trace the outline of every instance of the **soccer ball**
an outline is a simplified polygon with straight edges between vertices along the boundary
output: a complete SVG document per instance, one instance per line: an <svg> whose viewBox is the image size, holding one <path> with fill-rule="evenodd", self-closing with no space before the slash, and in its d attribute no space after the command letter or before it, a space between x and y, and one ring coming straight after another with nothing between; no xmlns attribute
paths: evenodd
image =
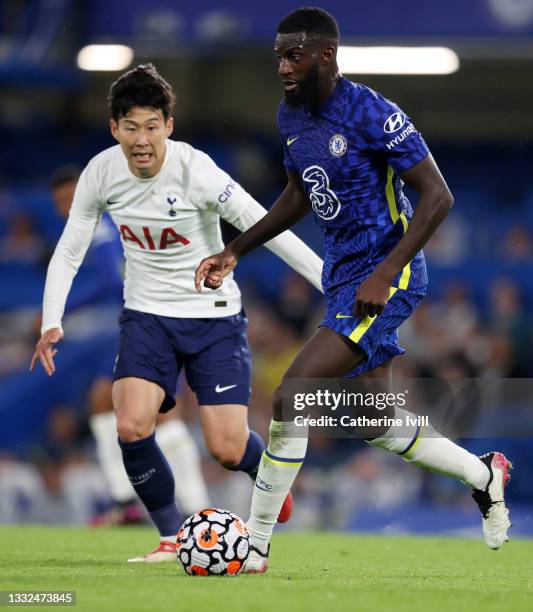
<svg viewBox="0 0 533 612"><path fill-rule="evenodd" d="M248 529L242 520L236 515L226 510L210 508L197 512L185 520L177 535L177 556L183 567L188 574L205 576L214 575L238 575L242 570L249 553L250 546Z"/></svg>

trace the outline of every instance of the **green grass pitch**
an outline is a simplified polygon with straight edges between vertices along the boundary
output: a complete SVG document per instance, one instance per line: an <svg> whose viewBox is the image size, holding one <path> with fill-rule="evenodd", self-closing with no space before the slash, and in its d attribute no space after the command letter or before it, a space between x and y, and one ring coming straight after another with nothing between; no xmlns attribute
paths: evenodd
<svg viewBox="0 0 533 612"><path fill-rule="evenodd" d="M234 578L188 577L177 564L126 564L126 557L149 551L156 541L155 531L147 528L84 529L39 527L1 527L0 532L0 590L73 590L77 592L77 603L74 609L94 612L119 611L149 611L234 612L335 611L340 610L360 611L431 612L533 610L533 540L512 540L499 551L491 551L479 540L426 537L366 536L330 533L277 535L273 539L270 570L263 576L241 576Z"/></svg>

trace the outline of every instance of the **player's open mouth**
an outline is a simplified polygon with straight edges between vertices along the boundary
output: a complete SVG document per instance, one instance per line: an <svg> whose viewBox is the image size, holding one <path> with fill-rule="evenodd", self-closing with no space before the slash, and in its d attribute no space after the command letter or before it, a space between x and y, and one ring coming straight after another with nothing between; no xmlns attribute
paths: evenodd
<svg viewBox="0 0 533 612"><path fill-rule="evenodd" d="M133 156L136 160L136 161L145 162L149 161L152 157L152 153L134 153Z"/></svg>
<svg viewBox="0 0 533 612"><path fill-rule="evenodd" d="M285 91L291 91L297 88L298 87L298 83L296 81L290 80L285 80L287 81L283 81Z"/></svg>

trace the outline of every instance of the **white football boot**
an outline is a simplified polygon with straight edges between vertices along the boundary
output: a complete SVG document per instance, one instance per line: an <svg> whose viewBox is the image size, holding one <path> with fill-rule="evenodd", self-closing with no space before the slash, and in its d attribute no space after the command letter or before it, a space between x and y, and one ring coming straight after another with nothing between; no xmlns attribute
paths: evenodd
<svg viewBox="0 0 533 612"><path fill-rule="evenodd" d="M177 558L177 543L170 541L161 541L158 547L153 551L145 555L128 559L128 563L152 563L171 562L176 562Z"/></svg>
<svg viewBox="0 0 533 612"><path fill-rule="evenodd" d="M510 479L509 471L513 468L511 463L501 452L491 452L479 457L486 464L490 474L488 484L484 490L473 490L472 496L477 503L482 514L483 533L486 544L493 549L498 549L508 540L507 531L512 525L508 517L509 511L505 504L504 489Z"/></svg>
<svg viewBox="0 0 533 612"><path fill-rule="evenodd" d="M250 551L245 563L242 573L247 574L264 574L268 569L268 558L270 547L270 543L269 545L266 554L261 553L259 549L252 545L250 545Z"/></svg>

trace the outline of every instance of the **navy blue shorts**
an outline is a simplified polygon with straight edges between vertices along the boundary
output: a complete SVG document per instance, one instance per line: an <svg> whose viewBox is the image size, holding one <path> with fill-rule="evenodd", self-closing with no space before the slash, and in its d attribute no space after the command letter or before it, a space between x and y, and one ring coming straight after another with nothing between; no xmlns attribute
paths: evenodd
<svg viewBox="0 0 533 612"><path fill-rule="evenodd" d="M150 314L124 308L120 320L120 344L114 372L114 380L130 376L149 380L159 385L165 392L165 398L160 408L160 412L168 412L175 404L175 393L180 370L184 367L188 383L196 394L200 405L240 404L248 406L251 392L251 357L247 337L247 319L243 311L235 316L215 318L175 318Z"/></svg>
<svg viewBox="0 0 533 612"><path fill-rule="evenodd" d="M320 325L331 329L347 337L355 343L364 351L366 358L357 365L347 376L355 377L367 371L372 370L382 365L395 356L402 354L406 351L399 345L398 328L403 322L409 318L424 297L426 292L424 287L417 289L401 289L393 288L389 299L383 311L379 316L360 318L353 315L355 304L356 286L347 286L340 291L329 301L326 314Z"/></svg>

